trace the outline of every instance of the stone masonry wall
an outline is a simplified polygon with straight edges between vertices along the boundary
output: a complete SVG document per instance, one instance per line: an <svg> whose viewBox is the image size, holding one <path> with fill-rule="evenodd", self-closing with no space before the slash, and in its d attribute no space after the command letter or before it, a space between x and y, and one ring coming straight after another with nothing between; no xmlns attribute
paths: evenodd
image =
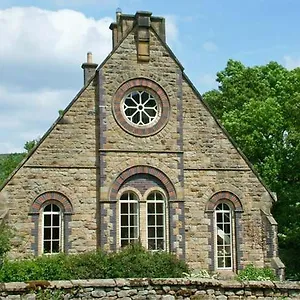
<svg viewBox="0 0 300 300"><path fill-rule="evenodd" d="M211 299L221 300L256 299L260 300L283 299L287 300L294 299L300 299L300 282L291 282L253 281L249 282L227 281L223 281L207 279L104 279L100 280L83 280L61 281L35 281L24 283L4 283L0 284L0 300L12 300L58 299L95 299L112 300L119 299L128 300L133 299L140 300L149 299L153 300L157 299L166 300L198 300Z"/></svg>

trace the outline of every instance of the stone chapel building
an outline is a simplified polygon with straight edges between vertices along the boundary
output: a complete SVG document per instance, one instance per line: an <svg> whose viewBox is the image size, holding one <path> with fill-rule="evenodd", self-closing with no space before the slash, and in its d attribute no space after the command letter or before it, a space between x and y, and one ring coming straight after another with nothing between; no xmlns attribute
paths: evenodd
<svg viewBox="0 0 300 300"><path fill-rule="evenodd" d="M116 22L111 24L113 50L99 66L92 62L90 53L87 62L82 65L84 72L84 86L30 154L0 189L0 213L16 230L11 257L23 257L57 252L76 253L94 250L99 247L105 251L115 251L131 243L140 241L147 249L173 252L195 269L236 272L251 262L258 266L271 266L281 275L284 267L278 256L277 233L277 224L270 211L275 198L253 170L249 162L236 146L217 120L185 73L183 67L166 43L165 20L148 12L138 12L134 15L128 15L117 12Z"/></svg>

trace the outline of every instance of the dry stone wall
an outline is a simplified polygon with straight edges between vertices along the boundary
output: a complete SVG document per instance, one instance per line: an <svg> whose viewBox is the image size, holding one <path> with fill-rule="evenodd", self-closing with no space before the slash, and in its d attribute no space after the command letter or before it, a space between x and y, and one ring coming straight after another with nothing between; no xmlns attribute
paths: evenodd
<svg viewBox="0 0 300 300"><path fill-rule="evenodd" d="M131 299L142 300L146 299L153 300L159 299L164 300L198 300L211 299L222 300L255 299L260 300L283 299L287 300L294 299L300 299L300 282L283 282L261 281L242 282L234 281L226 281L207 279L104 279L100 280L83 280L61 281L34 281L26 283L4 283L0 284L0 300L13 300L58 299L91 299L114 300L118 299L129 300Z"/></svg>

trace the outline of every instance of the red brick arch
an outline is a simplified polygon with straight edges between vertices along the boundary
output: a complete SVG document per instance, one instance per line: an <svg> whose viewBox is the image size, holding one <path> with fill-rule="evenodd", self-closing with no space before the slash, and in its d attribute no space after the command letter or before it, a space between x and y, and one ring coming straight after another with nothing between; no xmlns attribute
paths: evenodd
<svg viewBox="0 0 300 300"><path fill-rule="evenodd" d="M58 202L62 205L65 214L72 214L73 212L73 208L71 203L69 199L61 193L52 191L50 191L42 194L37 197L32 204L30 209L30 213L32 214L39 213L41 208L45 202L49 201L54 200Z"/></svg>
<svg viewBox="0 0 300 300"><path fill-rule="evenodd" d="M137 174L147 174L151 175L155 177L161 181L165 187L169 197L169 200L175 200L176 198L176 193L175 188L173 184L169 178L161 171L153 167L147 166L133 166L120 173L112 185L110 193L110 199L116 200L115 199L117 198L117 194L120 188L125 181L130 177Z"/></svg>
<svg viewBox="0 0 300 300"><path fill-rule="evenodd" d="M219 202L223 200L231 202L233 206L235 211L239 211L242 212L243 210L243 208L241 202L237 196L231 192L227 191L222 191L214 194L209 200L206 205L206 211L213 211Z"/></svg>

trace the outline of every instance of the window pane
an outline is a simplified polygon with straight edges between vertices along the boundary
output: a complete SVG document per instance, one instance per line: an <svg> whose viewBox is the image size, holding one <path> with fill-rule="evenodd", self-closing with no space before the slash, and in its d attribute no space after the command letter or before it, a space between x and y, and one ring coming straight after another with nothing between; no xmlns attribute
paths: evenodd
<svg viewBox="0 0 300 300"><path fill-rule="evenodd" d="M222 213L217 213L217 221L218 223L222 223L223 221L223 217Z"/></svg>
<svg viewBox="0 0 300 300"><path fill-rule="evenodd" d="M53 221L52 226L59 226L60 224L59 225L59 220L60 216L57 214L51 216L53 217L52 223Z"/></svg>
<svg viewBox="0 0 300 300"><path fill-rule="evenodd" d="M156 212L159 213L163 213L163 203L156 203Z"/></svg>
<svg viewBox="0 0 300 300"><path fill-rule="evenodd" d="M128 238L128 228L127 227L125 228L121 228L121 238Z"/></svg>
<svg viewBox="0 0 300 300"><path fill-rule="evenodd" d="M155 250L155 239L148 239L148 249L151 250Z"/></svg>
<svg viewBox="0 0 300 300"><path fill-rule="evenodd" d="M155 225L155 215L148 215L148 225Z"/></svg>
<svg viewBox="0 0 300 300"><path fill-rule="evenodd" d="M53 228L52 237L52 239L59 239L59 228Z"/></svg>
<svg viewBox="0 0 300 300"><path fill-rule="evenodd" d="M136 227L130 227L130 237L135 239L136 237L137 239L137 231Z"/></svg>
<svg viewBox="0 0 300 300"><path fill-rule="evenodd" d="M148 213L155 213L155 203L148 203Z"/></svg>
<svg viewBox="0 0 300 300"><path fill-rule="evenodd" d="M44 249L44 253L50 253L51 251L51 242L49 241L44 241L44 246L43 244Z"/></svg>
<svg viewBox="0 0 300 300"><path fill-rule="evenodd" d="M44 239L47 240L51 239L51 228L44 228Z"/></svg>
<svg viewBox="0 0 300 300"><path fill-rule="evenodd" d="M224 224L224 231L226 234L230 234L230 226L231 228L230 224Z"/></svg>
<svg viewBox="0 0 300 300"><path fill-rule="evenodd" d="M163 227L158 227L157 230L157 237L164 237L164 232Z"/></svg>
<svg viewBox="0 0 300 300"><path fill-rule="evenodd" d="M52 211L57 212L61 211L60 210L60 209L57 205L53 204L52 205Z"/></svg>
<svg viewBox="0 0 300 300"><path fill-rule="evenodd" d="M52 244L52 253L56 253L59 252L59 241L53 241Z"/></svg>
<svg viewBox="0 0 300 300"><path fill-rule="evenodd" d="M130 203L130 212L132 213L136 213L137 211L137 203Z"/></svg>
<svg viewBox="0 0 300 300"><path fill-rule="evenodd" d="M121 213L123 214L127 214L128 212L128 203L121 203Z"/></svg>
<svg viewBox="0 0 300 300"><path fill-rule="evenodd" d="M121 247L127 246L128 244L128 240L127 239L125 240L121 240Z"/></svg>
<svg viewBox="0 0 300 300"><path fill-rule="evenodd" d="M164 224L164 220L163 215L158 215L157 218L157 225L163 225Z"/></svg>
<svg viewBox="0 0 300 300"><path fill-rule="evenodd" d="M164 240L162 239L157 239L157 249L164 250Z"/></svg>
<svg viewBox="0 0 300 300"><path fill-rule="evenodd" d="M51 215L44 215L44 226L50 226L51 224Z"/></svg>
<svg viewBox="0 0 300 300"><path fill-rule="evenodd" d="M153 227L148 227L148 237L155 237L155 228Z"/></svg>
<svg viewBox="0 0 300 300"><path fill-rule="evenodd" d="M132 226L133 225L137 225L137 215L136 214L134 215L130 215L130 225Z"/></svg>
<svg viewBox="0 0 300 300"><path fill-rule="evenodd" d="M225 260L225 267L231 267L231 257L226 257Z"/></svg>
<svg viewBox="0 0 300 300"><path fill-rule="evenodd" d="M127 226L128 224L128 215L122 215L121 218L121 226Z"/></svg>
<svg viewBox="0 0 300 300"><path fill-rule="evenodd" d="M47 205L44 209L44 211L51 211L51 204Z"/></svg>

